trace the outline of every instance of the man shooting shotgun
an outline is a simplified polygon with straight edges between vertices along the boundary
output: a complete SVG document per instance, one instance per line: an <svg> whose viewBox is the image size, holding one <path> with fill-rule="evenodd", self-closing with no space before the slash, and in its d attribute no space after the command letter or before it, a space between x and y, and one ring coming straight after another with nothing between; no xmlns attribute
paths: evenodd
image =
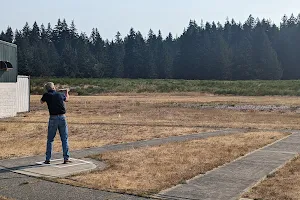
<svg viewBox="0 0 300 200"><path fill-rule="evenodd" d="M70 162L69 157L70 157L68 141L68 127L65 114L66 113L65 102L69 101L69 96L68 89L63 90L59 90L64 92L63 93L57 92L54 83L50 82L49 81L46 85L45 83L45 88L47 92L42 96L41 101L42 104L46 102L47 103L50 116L48 124L47 146L46 151L46 159L44 163L46 164L50 164L51 154L52 156L53 143L57 130L59 131L62 144L63 155L64 159L64 164L66 164Z"/></svg>

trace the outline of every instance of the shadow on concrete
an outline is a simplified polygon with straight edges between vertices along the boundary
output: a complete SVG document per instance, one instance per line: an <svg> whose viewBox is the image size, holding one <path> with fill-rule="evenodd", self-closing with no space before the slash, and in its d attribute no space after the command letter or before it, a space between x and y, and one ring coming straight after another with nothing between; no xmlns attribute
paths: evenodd
<svg viewBox="0 0 300 200"><path fill-rule="evenodd" d="M2 169L0 169L0 174L2 173L13 172L17 170L21 170L35 167L41 167L44 165L37 164L34 164L30 165L26 165L14 167L6 168L8 167L2 166L0 164L0 167L2 167Z"/></svg>

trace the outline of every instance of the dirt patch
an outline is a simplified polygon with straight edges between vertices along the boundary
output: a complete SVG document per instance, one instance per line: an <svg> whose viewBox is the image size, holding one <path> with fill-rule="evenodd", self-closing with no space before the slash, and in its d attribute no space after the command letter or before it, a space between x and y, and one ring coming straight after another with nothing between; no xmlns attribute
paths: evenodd
<svg viewBox="0 0 300 200"><path fill-rule="evenodd" d="M271 200L300 200L300 158L299 156L294 159L285 166L273 174L269 175L264 181L255 187L249 192L242 196L246 198L254 199Z"/></svg>
<svg viewBox="0 0 300 200"><path fill-rule="evenodd" d="M103 160L110 165L106 170L72 177L68 179L60 180L60 181L77 185L86 186L93 188L113 191L124 192L142 195L156 193L164 189L169 188L197 175L205 173L219 166L229 162L252 151L275 141L287 135L286 133L270 132L252 132L250 133L238 134L227 136L212 137L210 138L185 142L167 144L155 147L142 148L124 151L104 153L96 158Z"/></svg>

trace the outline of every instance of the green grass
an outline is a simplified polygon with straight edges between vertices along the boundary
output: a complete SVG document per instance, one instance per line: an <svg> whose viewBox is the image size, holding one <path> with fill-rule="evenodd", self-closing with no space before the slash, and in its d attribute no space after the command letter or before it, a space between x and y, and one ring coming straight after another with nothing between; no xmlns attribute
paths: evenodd
<svg viewBox="0 0 300 200"><path fill-rule="evenodd" d="M177 92L202 92L215 94L228 95L262 96L267 95L279 95L300 96L300 80L257 81L226 81L204 80L161 80L139 79L90 79L68 78L31 78L31 90L32 94L40 94L44 93L43 86L48 81L71 88L71 92L76 93L79 95L92 95L104 93L114 93L118 92L123 93L151 93L158 92L156 93Z"/></svg>

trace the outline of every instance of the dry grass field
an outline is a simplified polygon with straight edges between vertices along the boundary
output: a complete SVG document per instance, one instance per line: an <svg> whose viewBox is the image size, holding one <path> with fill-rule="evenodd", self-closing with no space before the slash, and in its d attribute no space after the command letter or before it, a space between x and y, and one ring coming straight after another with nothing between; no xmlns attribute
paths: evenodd
<svg viewBox="0 0 300 200"><path fill-rule="evenodd" d="M298 113L290 111L279 112L275 111L270 112L222 110L223 109L208 109L190 108L174 106L174 103L220 105L220 104L231 105L283 105L296 106L300 104L300 98L296 97L249 97L227 96L218 96L195 93L177 93L172 94L115 94L100 96L92 96L84 97L72 96L70 100L67 104L68 114L67 114L70 132L70 146L72 150L104 145L128 142L179 135L190 134L214 130L221 128L247 128L270 129L300 129L300 125L299 121L300 117ZM40 96L31 96L31 113L21 114L17 117L9 119L4 119L0 120L0 159L19 156L43 154L45 150L45 145L48 115L47 106L39 103ZM60 141L55 141L54 151L61 151ZM55 139L59 140L59 136Z"/></svg>
<svg viewBox="0 0 300 200"><path fill-rule="evenodd" d="M97 159L103 160L110 165L106 170L71 177L67 179L60 180L60 182L69 183L81 186L86 186L97 189L131 193L141 195L156 193L164 189L169 188L195 176L206 172L231 161L252 151L275 141L287 135L286 133L270 132L250 132L248 133L215 137L204 139L185 142L167 144L156 147L151 147L122 151L105 153L94 157Z"/></svg>
<svg viewBox="0 0 300 200"><path fill-rule="evenodd" d="M14 199L9 199L5 197L1 196L0 195L0 200L12 200Z"/></svg>
<svg viewBox="0 0 300 200"><path fill-rule="evenodd" d="M118 93L99 96L71 96L70 102L67 103L67 116L70 132L69 137L71 150L80 149L91 147L173 136L191 134L211 131L226 128L249 128L250 133L210 138L206 139L180 143L167 144L162 146L107 153L96 157L109 163L109 167L104 171L72 177L71 184L86 185L96 188L129 192L139 194L152 193L179 183L196 175L205 172L265 145L285 136L285 134L279 133L275 129L300 129L300 115L297 110L300 103L300 98L296 97L267 96L259 97L231 96L220 96L196 93L177 93L125 94ZM48 115L47 106L39 103L41 96L33 96L31 98L31 112L22 114L16 117L0 120L0 159L23 156L44 154L46 138ZM213 108L219 105L232 106L247 105L251 107L262 106L286 106L286 109L258 111L254 109L244 110L232 109L234 110ZM61 151L61 144L57 136L54 147L54 151ZM202 106L210 105L207 109Z"/></svg>

